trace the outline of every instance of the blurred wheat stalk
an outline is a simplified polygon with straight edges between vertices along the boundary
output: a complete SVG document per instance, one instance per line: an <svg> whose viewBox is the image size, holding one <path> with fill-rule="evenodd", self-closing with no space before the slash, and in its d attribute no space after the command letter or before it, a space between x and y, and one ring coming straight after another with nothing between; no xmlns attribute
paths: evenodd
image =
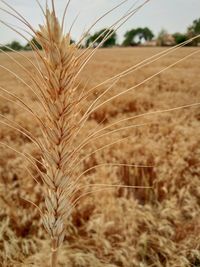
<svg viewBox="0 0 200 267"><path fill-rule="evenodd" d="M88 92L80 94L78 90L79 78L79 74L101 44L112 34L112 29L116 30L149 1L145 1L139 7L131 9L116 22L111 26L110 31L106 32L106 36L97 48L93 49L80 50L81 41L98 21L95 22L81 40L76 44L71 43L70 33L65 35L63 30L64 20L70 1L68 2L64 11L64 15L61 24L56 15L54 1L52 0L52 12L48 7L44 10L38 1L37 1L45 17L45 25L41 26L39 31L35 31L29 23L15 10L4 1L0 0L12 11L3 10L19 20L32 31L33 35L42 47L44 51L39 51L33 42L31 45L39 61L38 66L33 65L37 73L35 77L25 69L24 70L35 84L36 91L26 83L18 76L8 70L12 74L23 82L36 96L40 104L42 112L41 114L33 110L19 98L2 88L1 89L11 97L18 101L18 105L20 105L37 119L43 135L43 141L38 140L33 137L31 133L13 122L7 125L21 132L29 138L39 147L42 152L43 158L42 162L35 160L31 155L23 154L27 160L36 167L41 176L45 189L45 202L46 208L40 211L44 225L52 240L52 255L51 266L56 267L58 262L58 249L63 242L65 235L67 221L71 211L81 196L74 200L74 195L79 189L79 181L84 172L77 177L74 177L74 170L85 158L79 160L79 153L82 148L92 140L103 137L108 134L125 129L127 126L112 130L109 129L125 121L128 121L147 114L143 114L118 121L92 133L76 147L72 144L84 126L86 120L92 113L106 103L117 97L130 91L153 78L162 72L199 51L196 51L174 63L144 80L142 83L127 89L121 93L113 96L99 104L98 103L107 92L111 90L118 80L128 74L168 54L189 42L189 40L175 47L160 53L132 67L96 86ZM103 84L109 84L107 89L96 98L87 109L83 112L82 107L85 100ZM126 2L126 0L102 16L99 20ZM42 172L35 163L40 163L46 171ZM111 163L110 165L122 165L132 166L129 164ZM88 157L105 147L102 147L86 156ZM2 21L3 24L16 31L13 27ZM169 110L163 111L151 112L151 114L170 111ZM103 188L110 186L108 185L95 185ZM141 125L130 125L129 127L136 127ZM116 141L119 142L125 140L125 138ZM104 134L105 130L109 130L109 132ZM24 67L18 63L22 69ZM91 190L87 193L95 192ZM193 106L200 104L194 103ZM137 166L140 167L149 167L147 166ZM23 37L25 36L17 31ZM182 106L175 109L183 108ZM115 142L108 145L116 144ZM14 59L6 53L12 59Z"/></svg>

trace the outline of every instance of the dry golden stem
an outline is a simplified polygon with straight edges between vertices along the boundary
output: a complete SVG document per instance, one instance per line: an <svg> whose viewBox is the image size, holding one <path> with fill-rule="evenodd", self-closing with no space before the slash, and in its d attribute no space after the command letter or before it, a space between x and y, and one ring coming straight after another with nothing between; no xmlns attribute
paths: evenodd
<svg viewBox="0 0 200 267"><path fill-rule="evenodd" d="M57 242L54 238L52 241L52 246L51 261L51 267L57 267L58 259L58 255Z"/></svg>

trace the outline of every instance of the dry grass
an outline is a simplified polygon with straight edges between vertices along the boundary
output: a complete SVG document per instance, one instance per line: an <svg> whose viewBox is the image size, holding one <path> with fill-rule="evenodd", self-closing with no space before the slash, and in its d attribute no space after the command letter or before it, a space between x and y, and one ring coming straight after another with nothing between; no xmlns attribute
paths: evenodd
<svg viewBox="0 0 200 267"><path fill-rule="evenodd" d="M109 77L163 50L159 49L126 49L100 50L82 72L79 84L74 79L82 62L74 46L70 46L68 37L62 39L53 14L49 15L47 29L41 28L38 38L45 48L46 59L43 63L43 76L38 76L38 84L42 84L42 90L35 91L37 95L11 75L4 69L0 69L1 79L1 86L23 99L31 109L37 111L36 117L3 98L0 102L0 109L4 123L13 120L27 130L26 136L19 131L14 131L5 124L1 125L0 141L23 153L32 161L33 157L37 159L35 166L12 150L5 148L1 150L0 169L0 252L0 261L3 266L49 266L49 243L47 235L42 229L42 221L37 210L27 199L39 206L45 216L43 220L47 230L53 239L53 249L57 249L64 238L64 229L67 228L67 234L60 252L59 266L125 266L198 266L200 261L199 246L199 160L200 148L199 107L195 106L169 111L169 109L197 103L199 98L198 84L199 80L199 60L197 55L164 72L140 86L133 86L139 84L159 71L196 50L192 48L185 48L123 78L109 90L95 107L91 107L91 103L107 89L107 85L96 86ZM25 72L5 55L1 54L0 59L4 66L12 69L21 76ZM14 59L18 60L31 73L37 75L35 68L26 60L19 55L13 54ZM102 105L100 103L133 87L129 92ZM92 94L82 103L82 92L87 95L91 88L95 88ZM30 75L24 78L29 87L35 85ZM36 63L33 53L23 53L27 57ZM37 126L37 116L41 118L42 133ZM112 184L120 184L128 187L107 188ZM83 124L79 123L86 113L89 119ZM43 205L43 195L46 191L46 209ZM30 140L30 131L36 139L35 143ZM145 186L153 188L131 188L131 186ZM79 198L76 208L69 212ZM45 108L45 114L42 113L41 102ZM48 27L51 35L45 34ZM91 135L88 144L87 135ZM52 56L52 51L59 51ZM137 117L148 112L148 115ZM78 179L79 183L73 184Z"/></svg>
<svg viewBox="0 0 200 267"><path fill-rule="evenodd" d="M188 108L180 110L158 114L140 119L137 123L150 122L151 125L135 129L128 129L100 139L94 140L92 144L80 152L82 157L101 146L111 142L124 136L132 136L126 141L98 152L89 159L85 160L77 174L84 170L105 162L120 162L130 164L156 165L152 169L138 169L130 167L125 167L104 166L89 170L81 179L83 186L92 183L118 183L132 185L150 185L155 184L155 190L118 189L106 190L84 197L78 206L73 212L68 222L68 232L64 247L61 249L60 266L93 266L198 266L199 258L199 164L199 108ZM1 258L2 266L44 266L48 259L49 245L48 239L41 227L41 223L37 210L20 198L29 198L37 204L41 202L41 190L26 170L28 167L36 178L35 172L30 165L12 151L2 148L1 153L1 247ZM200 78L198 73L199 63L198 58L192 58L163 74L136 90L129 96L114 100L110 105L103 107L92 117L87 121L82 132L82 139L86 138L89 132L96 127L102 119L102 114L107 115L107 121L99 125L100 129L113 122L138 114L155 110L166 109L191 103L195 103L199 97L198 84ZM85 90L89 89L104 79L105 72L108 76L161 50L157 49L121 49L119 54L119 49L107 50L100 50L82 74L82 79L86 81L92 70L93 76ZM115 93L136 83L175 60L191 52L192 48L186 48L181 50L173 56L139 71L134 75L128 77L114 89ZM1 111L5 116L18 122L39 137L40 132L35 121L18 107L2 99L0 105ZM7 142L20 151L27 152L40 159L40 155L32 142L7 127L1 126L1 141ZM1 86L6 86L15 94L24 95L31 107L37 107L38 102L32 93L19 83L15 87L16 81L1 69L2 81ZM1 60L7 67L11 66L8 58L1 54ZM25 61L20 59L24 66L33 71L32 67ZM29 58L34 60L32 53L25 53ZM108 64L115 60L115 65ZM21 74L20 69L14 68ZM79 90L85 85L84 81Z"/></svg>

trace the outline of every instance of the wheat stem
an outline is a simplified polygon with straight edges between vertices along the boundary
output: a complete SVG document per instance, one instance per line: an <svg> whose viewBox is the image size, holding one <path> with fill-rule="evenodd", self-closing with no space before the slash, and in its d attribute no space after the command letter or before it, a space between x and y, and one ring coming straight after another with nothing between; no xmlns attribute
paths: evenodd
<svg viewBox="0 0 200 267"><path fill-rule="evenodd" d="M119 79L132 72L157 60L175 50L179 47L178 46L166 52L162 52L132 67L109 79L97 86L92 88L85 96L79 95L78 76L99 47L118 29L125 23L150 0L143 0L143 3L136 8L132 7L109 28L109 30L105 30L94 42L98 40L104 35L106 35L96 48L91 51L89 49L93 43L81 54L79 50L83 37L77 45L70 43L71 39L70 35L71 29L76 21L76 17L67 35L63 33L64 22L69 5L71 1L67 1L61 24L56 16L55 1L51 0L51 12L48 8L47 0L45 11L38 0L36 1L45 17L45 25L39 27L37 33L23 16L4 1L0 0L10 10L0 9L14 17L35 34L37 40L43 48L42 52L39 51L34 43L30 43L34 51L34 55L38 57L38 70L36 78L12 57L13 61L28 74L36 87L37 91L16 74L5 67L0 65L0 67L12 74L32 91L37 97L37 98L46 115L44 119L41 114L37 115L22 101L18 104L37 118L39 123L44 140L41 144L24 128L16 123L11 127L9 123L2 121L2 124L10 127L19 132L27 137L39 147L43 153L41 161L26 153L22 153L8 145L0 142L0 144L12 150L26 158L39 172L43 183L45 204L40 212L43 222L45 228L51 237L52 242L51 267L58 267L58 251L64 239L68 217L70 212L76 205L81 198L87 195L101 190L94 190L84 193L73 199L77 192L81 189L85 189L88 186L79 186L80 178L89 171L102 166L121 166L154 167L152 166L143 166L119 163L104 163L95 165L84 171L75 177L76 168L88 158L98 152L113 145L128 139L131 136L127 136L100 147L85 156L81 158L79 151L92 141L125 129L136 127L149 125L149 123L125 126L103 133L101 132L107 130L121 122L147 115L164 112L171 110L176 110L180 108L198 105L199 103L156 112L151 112L120 120L105 127L99 130L94 131L82 141L75 145L74 140L78 135L85 125L86 121L93 112L112 100L142 85L168 69L199 51L196 51L147 78L139 84L133 86L118 94L113 96L99 104L99 100L108 92L112 89ZM113 83L93 101L85 111L82 103L95 89L109 81ZM102 184L88 185L92 187L111 188L121 187L132 188L150 188L150 187L114 185ZM86 33L86 34L102 19L116 9L124 4L128 0L124 0L106 13L94 22ZM5 25L17 33L29 42L23 34L8 24L0 20ZM0 89L18 101L18 98L13 94L0 87ZM40 171L37 164L41 165L45 170L44 172ZM27 30L21 29L32 36ZM0 115L2 118L6 119L4 115ZM12 102L7 97L1 96Z"/></svg>
<svg viewBox="0 0 200 267"><path fill-rule="evenodd" d="M52 245L51 260L51 267L57 267L58 261L58 251L57 244L57 240L53 239L52 241Z"/></svg>

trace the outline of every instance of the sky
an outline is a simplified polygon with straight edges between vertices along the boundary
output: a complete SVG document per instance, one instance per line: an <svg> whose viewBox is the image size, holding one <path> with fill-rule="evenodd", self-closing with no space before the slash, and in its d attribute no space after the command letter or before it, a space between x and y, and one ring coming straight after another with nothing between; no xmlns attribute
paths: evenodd
<svg viewBox="0 0 200 267"><path fill-rule="evenodd" d="M194 19L200 18L200 0L151 0L143 7L122 26L118 30L118 41L121 42L123 38L124 33L128 30L139 27L149 27L156 36L162 28L170 33L179 32L185 32L188 26L191 25ZM65 22L65 29L68 30L76 17L78 17L72 29L72 39L78 40L82 34L84 32L88 29L90 25L104 13L124 0L72 0L68 10ZM32 26L37 29L38 24L43 22L44 18L36 0L4 0L23 15ZM1 23L3 21L10 24L17 30L21 31L21 29L28 30L20 21L20 23L14 18L7 14L2 10L0 10L0 43L3 44L16 40L24 44L27 42L24 39ZM145 0L128 0L116 10L108 15L95 26L91 31L91 34L98 30L111 25L122 17L136 3L135 7L143 3ZM68 0L54 0L59 19L62 19L63 10ZM0 1L0 8L10 10L4 4ZM30 39L32 37L27 33L22 31L26 38ZM38 0L44 7L45 3L45 0Z"/></svg>

